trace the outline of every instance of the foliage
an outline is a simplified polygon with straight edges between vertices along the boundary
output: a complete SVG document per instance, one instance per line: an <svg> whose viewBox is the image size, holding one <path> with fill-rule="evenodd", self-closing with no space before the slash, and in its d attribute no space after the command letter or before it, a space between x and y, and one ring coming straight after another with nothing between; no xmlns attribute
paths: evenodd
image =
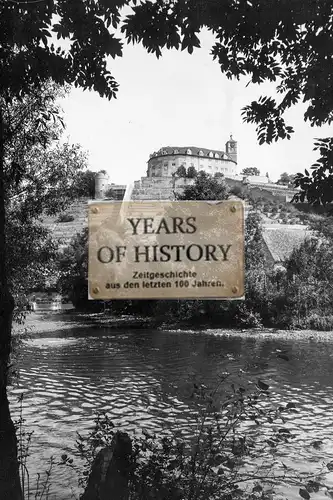
<svg viewBox="0 0 333 500"><path fill-rule="evenodd" d="M269 402L270 391L268 383L259 379L254 387L244 376L227 384L231 374L224 374L216 387L209 388L195 381L188 394L194 422L189 423L189 432L185 433L177 429L161 432L157 435L144 429L141 435L137 435L132 438L133 448L130 467L126 470L129 478L129 495L132 500L204 500L208 499L227 500L237 497L252 500L256 498L267 500L272 497L275 489L283 484L294 485L307 492L319 491L324 485L317 481L302 478L296 473L277 460L277 452L286 443L293 442L294 437L288 428L287 419L289 414L296 412L295 404L291 402L275 405ZM106 413L96 415L94 429L86 436L78 434L76 454L83 466L65 453L62 457L63 464L75 470L79 476L79 485L84 489L93 462L99 450L111 446L116 430L114 425Z"/></svg>
<svg viewBox="0 0 333 500"><path fill-rule="evenodd" d="M306 200L311 204L317 205L320 204L324 205L324 206L333 201L333 138L325 138L316 140L314 151L319 151L320 155L316 163L311 166L312 173L305 169L305 175L300 173L296 174L295 179L295 186L300 187L302 191L294 196L294 200L302 202Z"/></svg>
<svg viewBox="0 0 333 500"><path fill-rule="evenodd" d="M242 199L246 199L248 196L245 190L242 186L237 185L230 187L230 194L233 195L234 195Z"/></svg>
<svg viewBox="0 0 333 500"><path fill-rule="evenodd" d="M229 190L228 186L222 178L218 180L215 179L210 175L201 170L196 177L193 185L186 186L183 193L175 195L177 200L206 200L210 201L219 200L224 200L228 198Z"/></svg>
<svg viewBox="0 0 333 500"><path fill-rule="evenodd" d="M111 304L111 310L116 313L129 311L133 314L146 315L164 323L166 317L176 323L205 324L241 327L256 327L261 326L260 311L265 299L265 274L261 222L260 214L253 209L248 215L246 222L245 242L246 270L246 303L245 307L234 302L220 301L181 300L177 301L126 301L122 304ZM61 276L59 285L63 293L70 295L74 300L76 307L88 308L87 293L87 230L73 239L70 245L61 256L59 272ZM227 199L229 195L229 190L223 178L216 179L205 172L199 172L193 185L185 187L184 192L176 197L180 200L197 199L212 200L220 200Z"/></svg>
<svg viewBox="0 0 333 500"><path fill-rule="evenodd" d="M57 257L58 245L49 235L46 229L37 223L30 220L23 223L15 217L15 214L10 213L7 222L7 242L11 250L7 259L7 269L9 284L16 300L16 308L14 316L14 320L20 322L23 313L25 314L27 303L26 298L29 292L33 289L43 288L47 287L48 283L53 283L57 275Z"/></svg>
<svg viewBox="0 0 333 500"><path fill-rule="evenodd" d="M260 176L260 170L256 167L247 167L242 170L241 175L248 176Z"/></svg>
<svg viewBox="0 0 333 500"><path fill-rule="evenodd" d="M290 327L329 329L333 312L332 305L333 257L332 250L333 232L331 218L315 216L311 222L308 215L304 214L313 229L322 235L321 239L310 239L294 250L281 269L271 270L266 266L260 214L263 205L258 202L258 207L253 207L248 212L245 228L245 302L185 300L173 301L127 301L111 303L111 310L114 314L129 313L151 317L154 321L164 323L166 318L176 324L203 325L233 327L259 327L263 325L284 328ZM71 295L78 307L87 308L87 237L86 233L76 237L61 258L60 285L65 294L74 289L75 293ZM197 176L193 185L185 188L179 199L220 199L227 196L224 180L217 180L202 171ZM266 202L266 211L280 210L281 214L286 213L286 204ZM300 214L297 210L290 206L291 213Z"/></svg>
<svg viewBox="0 0 333 500"><path fill-rule="evenodd" d="M6 209L7 213L6 234L8 249L6 267L9 284L16 301L14 320L20 321L26 312L27 306L26 296L31 289L48 287L57 281L57 254L58 246L46 229L40 223L40 217L46 214L54 214L65 209L75 197L75 187L77 178L86 166L86 156L79 146L60 142L63 131L62 112L56 100L65 94L55 85L48 82L40 92L36 92L22 99L14 99L12 103L6 103L5 111L3 116L6 130L5 141L4 169L6 189ZM39 124L46 105L55 120L46 128ZM66 214L66 221L70 220Z"/></svg>
<svg viewBox="0 0 333 500"><path fill-rule="evenodd" d="M96 173L88 169L79 173L76 180L75 185L76 196L79 198L83 197L83 198L87 197L91 199L95 199L95 179Z"/></svg>
<svg viewBox="0 0 333 500"><path fill-rule="evenodd" d="M182 165L178 167L175 173L175 176L179 178L185 178L187 175L186 169L184 165Z"/></svg>
<svg viewBox="0 0 333 500"><path fill-rule="evenodd" d="M18 420L14 423L18 437L18 452L19 470L22 489L22 500L30 500L35 499L44 500L48 500L51 484L51 476L55 463L53 457L51 457L47 466L47 467L43 473L37 473L36 483L32 486L32 478L30 477L28 465L28 460L32 443L33 431L27 431L26 426L26 421L23 415L23 403L24 395L22 394L18 397L19 407L19 415Z"/></svg>
<svg viewBox="0 0 333 500"><path fill-rule="evenodd" d="M187 178L190 178L191 179L196 177L197 175L197 171L194 166L190 166L189 168L188 166L187 173Z"/></svg>
<svg viewBox="0 0 333 500"><path fill-rule="evenodd" d="M10 190L12 194L7 203L7 209L9 213L15 214L15 217L23 222L37 218L43 215L53 215L65 209L76 198L75 187L77 173L81 170L85 168L86 162L85 156L78 145L61 144L57 143L51 147L47 149L35 147L26 156L27 165L24 171L24 182L22 181L22 186L16 185L11 185Z"/></svg>
<svg viewBox="0 0 333 500"><path fill-rule="evenodd" d="M293 185L295 177L295 175L291 174L286 173L288 172L283 172L280 176L279 181L278 179L277 184L288 185Z"/></svg>
<svg viewBox="0 0 333 500"><path fill-rule="evenodd" d="M241 305L237 308L236 317L236 321L239 327L244 328L242 327L251 328L262 328L262 320L261 316L259 312L255 312L248 308L247 304L239 304Z"/></svg>
<svg viewBox="0 0 333 500"><path fill-rule="evenodd" d="M86 279L88 271L88 229L84 229L81 233L77 233L70 242L69 244L62 252L59 256L59 265L60 279L58 283L63 294L70 294L72 290L72 286L74 278L81 278Z"/></svg>
<svg viewBox="0 0 333 500"><path fill-rule="evenodd" d="M108 199L115 199L116 197L115 198L115 193L113 188L109 188L106 192L105 194L105 198Z"/></svg>

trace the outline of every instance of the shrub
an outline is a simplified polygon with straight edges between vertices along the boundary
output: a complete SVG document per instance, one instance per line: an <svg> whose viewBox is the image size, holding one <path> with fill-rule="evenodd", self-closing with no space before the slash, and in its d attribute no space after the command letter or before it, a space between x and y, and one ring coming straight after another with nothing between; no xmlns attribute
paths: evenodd
<svg viewBox="0 0 333 500"><path fill-rule="evenodd" d="M254 312L252 309L248 308L246 304L241 304L238 308L235 319L236 319L236 323L238 327L253 328L257 328L262 327L262 321L261 316L258 312Z"/></svg>
<svg viewBox="0 0 333 500"><path fill-rule="evenodd" d="M290 432L284 425L284 416L296 408L292 402L275 407L268 405L269 386L259 379L255 389L250 389L249 381L239 378L228 387L226 381L231 376L226 372L214 390L194 382L189 397L192 402L193 428L185 435L179 430L156 434L143 430L142 436L135 435L132 439L132 455L126 473L129 480L129 497L133 500L228 500L234 498L252 499L256 498L267 499L265 492L272 491L271 483L275 484L291 482L294 478L283 470L276 470L275 454L279 447L293 438ZM69 466L78 472L80 487L85 488L92 465L100 450L111 446L116 432L114 425L106 413L97 415L94 428L87 437L78 434L77 453L84 464L83 470L66 455L62 456L63 464ZM267 480L268 489L257 481L258 476ZM253 469L245 468L244 463L253 463ZM259 464L264 453L265 459L263 465ZM265 428L264 434L259 430ZM280 420L279 426L275 425Z"/></svg>
<svg viewBox="0 0 333 500"><path fill-rule="evenodd" d="M234 195L242 199L246 199L247 197L246 191L240 186L236 186L238 185L234 186L230 189L230 194Z"/></svg>
<svg viewBox="0 0 333 500"><path fill-rule="evenodd" d="M302 319L299 326L302 328L307 329L322 331L333 331L333 315L324 316L317 313L313 313L308 316L303 318Z"/></svg>
<svg viewBox="0 0 333 500"><path fill-rule="evenodd" d="M181 178L186 178L187 174L186 169L184 165L182 165L178 167L175 173L176 177Z"/></svg>
<svg viewBox="0 0 333 500"><path fill-rule="evenodd" d="M187 178L190 178L191 179L196 177L197 175L197 169L196 171L195 167L191 166L187 169Z"/></svg>

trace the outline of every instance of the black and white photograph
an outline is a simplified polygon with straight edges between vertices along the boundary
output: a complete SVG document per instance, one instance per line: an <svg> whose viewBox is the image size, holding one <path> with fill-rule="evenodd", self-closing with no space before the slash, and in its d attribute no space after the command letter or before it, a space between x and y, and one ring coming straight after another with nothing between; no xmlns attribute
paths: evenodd
<svg viewBox="0 0 333 500"><path fill-rule="evenodd" d="M333 496L333 0L0 0L0 500L328 500Z"/></svg>

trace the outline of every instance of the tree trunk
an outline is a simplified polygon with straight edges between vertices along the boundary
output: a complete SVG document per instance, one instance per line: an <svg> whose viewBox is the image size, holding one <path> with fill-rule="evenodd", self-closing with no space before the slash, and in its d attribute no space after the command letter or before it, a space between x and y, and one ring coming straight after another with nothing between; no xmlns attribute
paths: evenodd
<svg viewBox="0 0 333 500"><path fill-rule="evenodd" d="M17 452L17 442L15 429L10 414L7 392L7 382L8 366L11 344L12 314L14 306L14 301L8 287L6 268L5 213L4 158L4 130L2 110L0 108L0 500L21 500L22 496L19 475L19 470Z"/></svg>

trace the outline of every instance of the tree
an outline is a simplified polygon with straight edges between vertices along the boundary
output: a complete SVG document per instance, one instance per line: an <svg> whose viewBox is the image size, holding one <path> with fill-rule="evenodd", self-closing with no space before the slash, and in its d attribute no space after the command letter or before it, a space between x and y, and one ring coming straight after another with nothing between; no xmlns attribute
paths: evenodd
<svg viewBox="0 0 333 500"><path fill-rule="evenodd" d="M187 178L195 178L197 175L197 171L194 166L190 166L187 170Z"/></svg>
<svg viewBox="0 0 333 500"><path fill-rule="evenodd" d="M277 182L277 184L282 184L289 185L294 183L295 176L286 172L285 172L281 174L279 179Z"/></svg>
<svg viewBox="0 0 333 500"><path fill-rule="evenodd" d="M87 284L88 272L88 230L84 229L81 233L76 234L72 239L68 247L66 247L59 257L58 263L59 267L59 278L58 285L63 293L69 295L75 307L80 306L83 301L86 308L88 304L88 288ZM82 300L83 295L84 295L84 299Z"/></svg>
<svg viewBox="0 0 333 500"><path fill-rule="evenodd" d="M247 167L242 170L241 175L246 176L260 176L260 172L258 168L256 167Z"/></svg>
<svg viewBox="0 0 333 500"><path fill-rule="evenodd" d="M303 102L305 106L304 120L314 127L332 123L333 118L332 77L331 19L333 12L333 6L330 1L296 0L289 4L281 1L271 2L256 0L249 2L239 2L232 0L204 2L197 0L167 2L158 0L153 3L140 3L135 8L135 15L127 18L123 30L130 41L138 42L159 57L163 47L181 49L192 53L195 48L200 47L199 33L203 27L207 27L215 38L211 54L218 63L222 71L229 79L247 77L248 83L257 84L267 81L275 83L276 96L262 96L245 107L242 113L244 121L255 125L258 139L260 144L291 138L294 128L286 123L285 116L288 110L298 103ZM315 146L320 152L319 162L315 163L312 173L298 174L295 184L302 189L297 198L301 200L306 197L310 203L326 203L333 200L333 180L332 165L333 138L318 139ZM155 23L150 22L152 15Z"/></svg>
<svg viewBox="0 0 333 500"><path fill-rule="evenodd" d="M326 138L322 139L318 139L313 150L321 152L317 162L312 165L312 171L311 175L308 170L305 170L305 175L300 173L296 174L294 183L296 187L300 187L301 191L294 196L294 201L303 202L306 200L311 204L316 205L324 205L324 206L333 201L333 138ZM330 123L330 120L326 120Z"/></svg>
<svg viewBox="0 0 333 500"><path fill-rule="evenodd" d="M7 104L13 105L22 98L38 93L46 82L51 80L61 85L68 83L84 89L92 89L109 99L115 96L117 85L107 68L106 61L108 56L116 57L121 55L121 42L107 29L111 24L115 30L119 23L119 10L126 2L120 0L112 2L86 2L79 0L68 2L60 0L53 2L11 2L1 1L0 6L0 155L0 396L0 498L17 500L22 496L19 483L15 431L10 417L6 387L7 383L7 367L11 341L11 324L14 302L8 286L5 206L6 196L5 159L8 149L8 132L15 133L5 120L5 109ZM49 125L55 116L46 99L40 105L39 123L34 135L34 140L42 144ZM18 163L13 166L13 176L15 177L25 168L23 164ZM67 41L65 50L55 46L54 37Z"/></svg>
<svg viewBox="0 0 333 500"><path fill-rule="evenodd" d="M74 198L80 195L80 187L76 189L84 174L83 170L86 166L86 156L78 145L58 144L63 132L62 118L60 114L54 124L50 126L45 136L45 141L51 144L45 147L31 140L40 113L39 106L40 99L46 96L50 100L63 95L63 91L49 82L38 95L27 97L11 106L7 105L4 116L6 122L14 132L8 136L4 169L6 184L6 205L7 215L6 228L9 251L7 261L7 274L10 288L19 304L25 303L28 292L37 287L45 288L46 283L57 283L57 270L58 244L40 223L41 216L55 214L64 210ZM21 168L13 177L13 167L16 162ZM59 106L54 104L54 113L60 112ZM20 317L21 310L16 310L15 315Z"/></svg>
<svg viewBox="0 0 333 500"><path fill-rule="evenodd" d="M88 197L93 200L95 196L95 177L96 173L88 169L88 170L80 172L77 179L76 184L76 193L78 197Z"/></svg>
<svg viewBox="0 0 333 500"><path fill-rule="evenodd" d="M228 198L229 191L228 187L223 179L216 181L212 176L208 174L203 171L200 171L197 176L193 185L186 186L184 190L181 194L177 194L176 199L179 200L224 200Z"/></svg>
<svg viewBox="0 0 333 500"><path fill-rule="evenodd" d="M4 190L1 194L6 214L6 233L8 252L1 275L6 281L2 281L1 300L7 297L10 307L7 311L7 320L12 318L14 304L10 294L13 294L19 305L23 303L22 299L32 287L43 286L50 279L55 280L57 246L51 239L45 229L37 222L42 214L54 214L65 208L74 195L74 188L78 171L86 167L86 158L79 146L66 144L50 146L59 139L63 130L63 125L56 99L65 93L49 81L41 89L19 99L13 98L11 102L3 102L0 97L3 128L2 184ZM15 496L7 498L20 498L16 461L15 433L10 419L7 405L6 384L7 373L6 367L10 349L10 324L5 322L6 310L2 310L2 323L0 329L0 429L0 496L6 497L8 489ZM46 111L54 116L47 128L40 125L41 113ZM15 317L21 318L20 310L15 310ZM2 475L6 475L7 482Z"/></svg>
<svg viewBox="0 0 333 500"><path fill-rule="evenodd" d="M167 2L163 0L148 1L124 0L73 1L59 0L40 2L0 1L0 284L0 394L1 420L0 437L0 450L4 449L5 439L14 442L13 427L10 420L6 390L7 360L10 352L11 320L14 301L9 292L6 271L5 192L4 158L6 151L4 113L5 105L36 91L49 79L61 85L66 83L82 88L96 91L102 96L110 99L116 95L118 85L107 67L107 57L122 56L122 42L115 34L119 27L128 42L141 43L148 51L159 57L163 49L177 48L192 53L194 48L200 46L198 35L203 28L208 28L215 38L212 55L228 78L239 78L247 74L251 83L275 82L279 100L264 96L243 109L244 121L257 125L257 134L260 144L291 137L294 128L286 124L284 117L286 111L300 101L307 106L304 117L312 125L331 123L333 115L332 80L331 21L333 6L330 1L296 0L289 3L258 0L243 2L232 0L204 2L197 0ZM322 162L315 166L312 176L299 174L296 181L310 201L327 202L332 193L325 187L333 181L331 176L333 139L329 137L320 147ZM2 497L10 499L20 497L15 464L15 452L14 447L7 457L0 455L0 475L4 485L0 491ZM45 102L35 139L42 142L43 134L54 115ZM121 19L121 9L125 6L130 8L125 20ZM13 167L13 175L20 171L20 164Z"/></svg>
<svg viewBox="0 0 333 500"><path fill-rule="evenodd" d="M186 176L186 169L184 165L182 165L178 167L175 173L175 177L181 178L185 178Z"/></svg>

